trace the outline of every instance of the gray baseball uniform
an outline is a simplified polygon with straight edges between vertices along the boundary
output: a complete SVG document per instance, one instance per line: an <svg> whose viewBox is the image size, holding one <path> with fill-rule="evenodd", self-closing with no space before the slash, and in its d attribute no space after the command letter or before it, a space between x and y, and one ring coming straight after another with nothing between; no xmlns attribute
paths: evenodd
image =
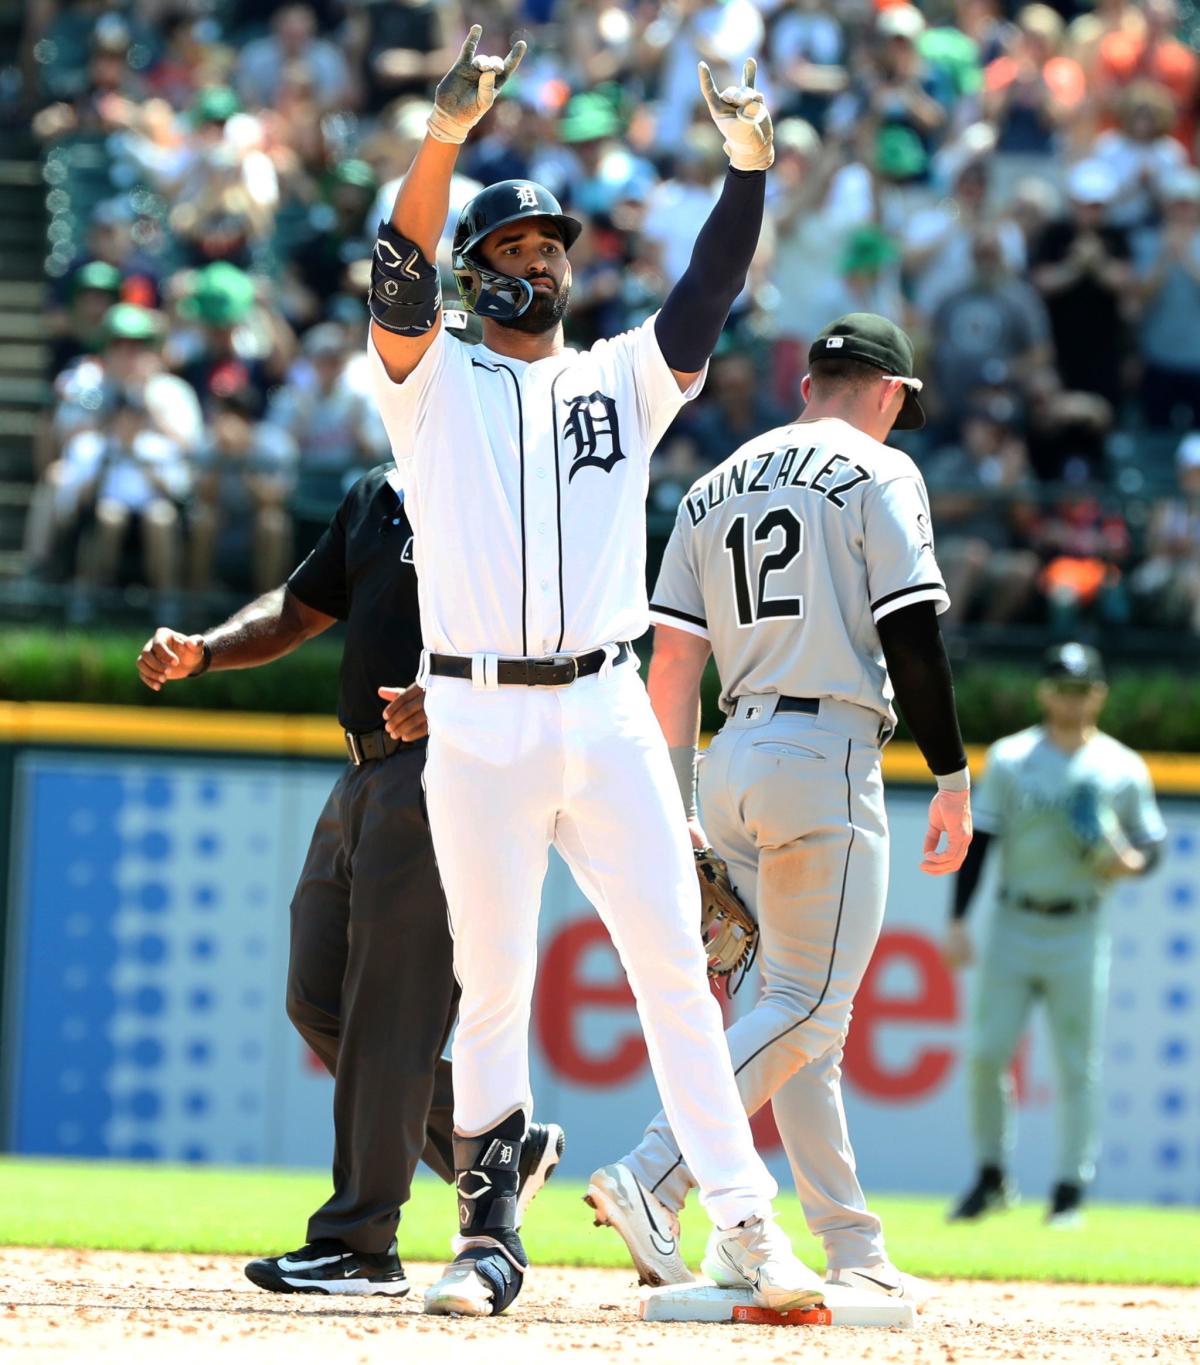
<svg viewBox="0 0 1200 1365"><path fill-rule="evenodd" d="M1143 849L1166 837L1144 760L1118 741L1100 732L1072 754L1057 748L1039 725L999 740L991 749L973 807L976 828L995 837L1000 848L999 899L982 949L973 1009L970 1069L972 1124L980 1164L1008 1167L1015 1139L1009 1065L1036 999L1043 999L1055 1053L1061 1116L1058 1179L1085 1186L1094 1174L1098 1138L1096 1108L1103 1018L1108 991L1110 958L1109 933L1103 900L1111 883L1087 863L1072 825L1071 810L1082 798L1111 813L1129 842Z"/></svg>
<svg viewBox="0 0 1200 1365"><path fill-rule="evenodd" d="M927 600L941 610L950 603L934 555L925 485L911 459L838 419L788 424L748 443L689 491L681 506L652 599L651 619L710 640L722 683L721 707L729 717L701 762L700 793L705 829L761 927L762 999L727 1032L742 1099L751 1114L770 1099L811 1229L823 1238L830 1268L860 1266L884 1260L880 1223L867 1209L857 1178L842 1105L839 1067L853 999L877 941L887 896L888 840L879 751L896 720L876 622L892 611ZM664 1115L658 1115L625 1163L669 1207L680 1209L693 1182Z"/></svg>

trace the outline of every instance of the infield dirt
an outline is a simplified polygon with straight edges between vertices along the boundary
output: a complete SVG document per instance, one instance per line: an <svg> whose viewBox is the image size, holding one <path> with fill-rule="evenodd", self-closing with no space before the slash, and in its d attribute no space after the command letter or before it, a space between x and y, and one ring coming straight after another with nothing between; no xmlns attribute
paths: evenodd
<svg viewBox="0 0 1200 1365"><path fill-rule="evenodd" d="M407 1300L274 1296L252 1288L242 1275L242 1260L224 1257L0 1248L0 1355L16 1362L119 1361L124 1365L319 1361L321 1365L403 1361L405 1365L528 1365L557 1352L573 1363L621 1357L622 1365L718 1358L725 1365L838 1361L891 1365L1010 1361L1126 1362L1153 1359L1161 1365L1196 1361L1200 1350L1200 1291L1193 1289L985 1282L945 1282L913 1331L645 1324L636 1318L637 1295L630 1272L538 1267L511 1314L497 1320L426 1318L420 1312L420 1291L435 1278L439 1267L417 1264L408 1267L414 1288Z"/></svg>

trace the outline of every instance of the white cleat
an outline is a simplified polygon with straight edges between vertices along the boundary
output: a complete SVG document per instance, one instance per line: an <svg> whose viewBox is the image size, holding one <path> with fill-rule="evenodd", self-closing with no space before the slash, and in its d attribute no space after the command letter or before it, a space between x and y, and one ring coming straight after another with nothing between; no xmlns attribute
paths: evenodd
<svg viewBox="0 0 1200 1365"><path fill-rule="evenodd" d="M937 1288L931 1282L901 1272L889 1263L867 1267L854 1267L828 1271L825 1283L855 1290L862 1290L898 1299L912 1304L916 1312L921 1312L927 1303L936 1296Z"/></svg>
<svg viewBox="0 0 1200 1365"><path fill-rule="evenodd" d="M626 1244L639 1275L639 1283L654 1286L690 1283L694 1278L679 1253L679 1218L639 1182L627 1166L620 1162L602 1167L592 1174L584 1201L594 1209L596 1226L611 1226Z"/></svg>
<svg viewBox="0 0 1200 1365"><path fill-rule="evenodd" d="M451 1244L457 1256L446 1268L440 1280L427 1290L424 1299L424 1313L436 1315L490 1316L505 1312L519 1294L527 1267L523 1249L514 1231L496 1236L454 1237Z"/></svg>
<svg viewBox="0 0 1200 1365"><path fill-rule="evenodd" d="M751 1289L757 1306L780 1310L796 1309L819 1306L824 1300L824 1282L796 1256L786 1235L772 1218L756 1219L728 1230L714 1229L710 1236L701 1269L719 1286L724 1288Z"/></svg>
<svg viewBox="0 0 1200 1365"><path fill-rule="evenodd" d="M424 1313L437 1315L491 1316L493 1312L493 1290L482 1278L471 1262L451 1262L437 1282L426 1291L424 1298Z"/></svg>

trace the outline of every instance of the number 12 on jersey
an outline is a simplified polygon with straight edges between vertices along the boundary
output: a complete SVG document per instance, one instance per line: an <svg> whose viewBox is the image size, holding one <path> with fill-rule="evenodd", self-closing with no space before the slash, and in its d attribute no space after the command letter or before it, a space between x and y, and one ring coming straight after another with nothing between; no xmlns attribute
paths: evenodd
<svg viewBox="0 0 1200 1365"><path fill-rule="evenodd" d="M804 530L802 522L790 508L783 506L768 510L755 525L747 540L748 517L742 513L731 521L723 546L730 557L738 625L746 628L766 618L804 618L804 596L768 596L767 589L769 576L785 571L803 552ZM756 582L752 585L753 545L771 546L777 532L782 536L777 548L770 548L758 564Z"/></svg>

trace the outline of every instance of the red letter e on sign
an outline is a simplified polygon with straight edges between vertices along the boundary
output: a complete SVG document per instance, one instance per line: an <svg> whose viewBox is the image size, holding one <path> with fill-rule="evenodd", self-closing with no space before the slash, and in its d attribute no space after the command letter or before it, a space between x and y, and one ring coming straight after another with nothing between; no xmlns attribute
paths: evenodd
<svg viewBox="0 0 1200 1365"><path fill-rule="evenodd" d="M953 1063L953 1052L945 1047L919 1046L901 1069L886 1065L877 1031L890 1029L899 1023L953 1023L958 1016L954 981L930 939L909 931L892 931L883 933L856 997L852 1022L845 1048L844 1069L854 1085L873 1098L883 1100L914 1100L939 1086ZM890 967L916 979L916 989L902 997L885 993L883 983Z"/></svg>

